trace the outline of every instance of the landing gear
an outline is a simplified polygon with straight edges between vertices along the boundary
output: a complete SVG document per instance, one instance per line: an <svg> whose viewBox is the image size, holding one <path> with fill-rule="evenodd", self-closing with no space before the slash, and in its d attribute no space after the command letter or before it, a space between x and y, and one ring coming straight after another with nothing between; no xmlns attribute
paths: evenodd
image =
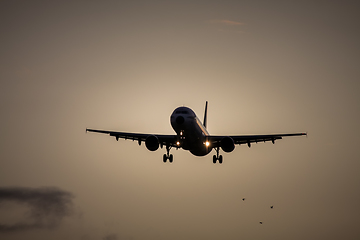
<svg viewBox="0 0 360 240"><path fill-rule="evenodd" d="M173 161L173 155L171 153L169 157L169 162L172 163Z"/></svg>
<svg viewBox="0 0 360 240"><path fill-rule="evenodd" d="M221 154L219 157L219 163L222 164L223 160L223 158Z"/></svg>
<svg viewBox="0 0 360 240"><path fill-rule="evenodd" d="M173 155L171 154L169 154L169 152L171 148L170 146L166 146L167 153L163 155L163 162L166 163L168 159L171 164L173 161Z"/></svg>
<svg viewBox="0 0 360 240"><path fill-rule="evenodd" d="M217 147L216 150L217 154L215 155L213 155L213 162L214 164L218 161L216 160L219 160L219 163L222 164L223 160L223 159L222 155L219 155L219 147Z"/></svg>

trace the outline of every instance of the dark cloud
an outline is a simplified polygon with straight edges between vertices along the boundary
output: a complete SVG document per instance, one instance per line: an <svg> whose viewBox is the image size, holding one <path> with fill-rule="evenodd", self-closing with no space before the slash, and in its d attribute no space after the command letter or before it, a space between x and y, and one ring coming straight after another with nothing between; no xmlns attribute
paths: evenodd
<svg viewBox="0 0 360 240"><path fill-rule="evenodd" d="M118 238L116 234L111 234L109 235L108 235L102 238L104 240L118 240Z"/></svg>
<svg viewBox="0 0 360 240"><path fill-rule="evenodd" d="M104 240L131 240L134 238L131 236L126 236L119 234L121 235L113 234L109 234L105 236L101 239Z"/></svg>
<svg viewBox="0 0 360 240"><path fill-rule="evenodd" d="M14 187L0 188L0 214L1 212L1 207L3 202L11 202L19 204L24 204L29 210L22 219L12 224L4 223L0 223L0 232L7 232L27 230L39 228L53 228L59 225L62 219L73 214L73 205L72 200L74 197L72 193L53 187L34 188Z"/></svg>

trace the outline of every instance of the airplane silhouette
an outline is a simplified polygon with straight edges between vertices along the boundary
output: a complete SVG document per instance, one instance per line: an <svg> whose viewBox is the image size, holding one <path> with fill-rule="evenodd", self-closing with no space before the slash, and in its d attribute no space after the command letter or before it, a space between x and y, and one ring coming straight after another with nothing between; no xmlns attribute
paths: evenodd
<svg viewBox="0 0 360 240"><path fill-rule="evenodd" d="M274 134L262 135L232 135L226 136L214 135L210 135L207 130L207 111L208 101L205 105L204 121L202 123L194 112L194 111L187 107L179 107L174 110L170 117L170 123L176 133L175 135L171 135L149 134L111 131L91 129L86 128L86 132L94 132L108 134L115 137L118 142L118 138L136 140L140 146L143 141L147 149L151 151L157 151L160 145L161 148L166 147L166 154L163 155L163 162L173 162L173 155L169 153L171 148L181 148L189 151L196 156L204 156L210 153L214 148L216 151L216 155L213 155L213 163L219 161L220 165L223 161L223 157L219 153L220 148L225 152L229 153L235 149L235 145L246 144L251 148L251 143L254 143L270 141L274 144L276 140L281 139L286 136L294 136L307 135L307 133Z"/></svg>

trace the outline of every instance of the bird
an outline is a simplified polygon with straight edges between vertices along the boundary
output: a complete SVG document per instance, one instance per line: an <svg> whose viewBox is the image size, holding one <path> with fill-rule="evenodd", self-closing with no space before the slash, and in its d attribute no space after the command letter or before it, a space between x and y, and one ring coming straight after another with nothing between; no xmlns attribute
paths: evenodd
<svg viewBox="0 0 360 240"><path fill-rule="evenodd" d="M243 201L245 201L245 198L242 198Z"/></svg>
<svg viewBox="0 0 360 240"><path fill-rule="evenodd" d="M264 222L260 221L259 223L262 224Z"/></svg>
<svg viewBox="0 0 360 240"><path fill-rule="evenodd" d="M270 206L271 209L273 209L273 206Z"/></svg>

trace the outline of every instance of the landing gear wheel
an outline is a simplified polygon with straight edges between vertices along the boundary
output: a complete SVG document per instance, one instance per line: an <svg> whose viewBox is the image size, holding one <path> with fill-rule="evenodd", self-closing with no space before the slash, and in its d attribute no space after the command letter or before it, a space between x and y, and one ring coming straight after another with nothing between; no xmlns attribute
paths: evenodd
<svg viewBox="0 0 360 240"><path fill-rule="evenodd" d="M219 155L219 151L220 147L217 147L216 150L216 155L213 155L213 161L214 165L217 161L218 159L219 161L219 163L222 164L223 160L223 159L222 155Z"/></svg>
<svg viewBox="0 0 360 240"><path fill-rule="evenodd" d="M167 145L166 148L167 153L163 155L163 162L166 163L167 161L168 159L171 164L173 161L173 155L171 154L169 154L171 147L172 146Z"/></svg>
<svg viewBox="0 0 360 240"><path fill-rule="evenodd" d="M169 157L169 162L172 163L173 161L173 155L171 153Z"/></svg>

